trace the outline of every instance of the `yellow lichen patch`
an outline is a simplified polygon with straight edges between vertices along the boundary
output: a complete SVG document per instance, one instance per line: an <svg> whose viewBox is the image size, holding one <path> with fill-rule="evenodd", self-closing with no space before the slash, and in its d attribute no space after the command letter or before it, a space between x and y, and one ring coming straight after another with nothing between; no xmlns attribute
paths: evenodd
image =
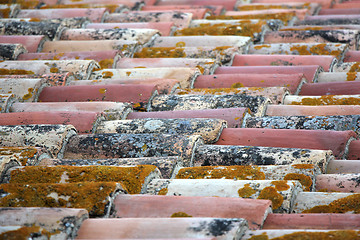
<svg viewBox="0 0 360 240"><path fill-rule="evenodd" d="M273 187L265 187L260 193L258 197L258 199L267 199L272 201L272 206L274 210L277 209L282 205L283 201L283 196L277 192L277 190Z"/></svg>
<svg viewBox="0 0 360 240"><path fill-rule="evenodd" d="M101 69L108 69L113 67L114 60L112 59L102 59L104 60L100 60L99 63Z"/></svg>
<svg viewBox="0 0 360 240"><path fill-rule="evenodd" d="M283 21L286 26L287 24L287 22L291 20L295 17L295 12L284 12L280 13L276 13L262 14L258 14L238 15L233 16L223 15L213 16L209 16L205 19L212 20L227 20L246 19L260 19L265 20L274 19L278 19Z"/></svg>
<svg viewBox="0 0 360 240"><path fill-rule="evenodd" d="M131 71L127 71L126 74L128 76L130 76L132 72Z"/></svg>
<svg viewBox="0 0 360 240"><path fill-rule="evenodd" d="M158 193L158 195L166 195L168 193L168 189L166 188L162 188Z"/></svg>
<svg viewBox="0 0 360 240"><path fill-rule="evenodd" d="M53 73L59 73L59 69L55 67L51 67L53 68L50 68L50 72Z"/></svg>
<svg viewBox="0 0 360 240"><path fill-rule="evenodd" d="M30 18L30 20L28 21L33 22L38 22L43 21L39 18Z"/></svg>
<svg viewBox="0 0 360 240"><path fill-rule="evenodd" d="M19 229L10 231L4 232L0 234L0 239L6 240L5 239L9 240L26 239L33 239L33 235L34 236L40 237L38 235L40 234L47 237L49 240L51 236L51 234L50 233L43 229L37 226L24 226L20 228Z"/></svg>
<svg viewBox="0 0 360 240"><path fill-rule="evenodd" d="M284 4L278 5L266 4L257 4L239 5L237 8L238 10L243 11L263 10L270 9L310 9L308 2L303 4L294 6Z"/></svg>
<svg viewBox="0 0 360 240"><path fill-rule="evenodd" d="M173 214L172 213L171 218L188 217L192 217L192 216L187 214L183 212L177 212Z"/></svg>
<svg viewBox="0 0 360 240"><path fill-rule="evenodd" d="M102 77L105 78L111 78L113 75L114 74L110 71L106 71L102 72Z"/></svg>
<svg viewBox="0 0 360 240"><path fill-rule="evenodd" d="M196 68L198 68L200 71L202 75L205 71L204 67L203 67L199 65L197 65Z"/></svg>
<svg viewBox="0 0 360 240"><path fill-rule="evenodd" d="M359 72L360 68L360 62L357 62L353 64L350 69L349 72Z"/></svg>
<svg viewBox="0 0 360 240"><path fill-rule="evenodd" d="M296 169L314 169L314 165L312 164L294 164L290 166L294 167Z"/></svg>
<svg viewBox="0 0 360 240"><path fill-rule="evenodd" d="M272 46L270 45L264 44L262 45L256 45L255 44L254 49L259 50L263 48L269 48Z"/></svg>
<svg viewBox="0 0 360 240"><path fill-rule="evenodd" d="M100 88L99 91L101 94L105 94L107 90L104 88Z"/></svg>
<svg viewBox="0 0 360 240"><path fill-rule="evenodd" d="M295 45L291 47L290 50L290 51L295 52L296 52L300 55L311 55L311 53L308 48L308 46L304 45Z"/></svg>
<svg viewBox="0 0 360 240"><path fill-rule="evenodd" d="M20 69L10 69L0 68L0 75L21 75L34 74L34 72L33 71L29 71Z"/></svg>
<svg viewBox="0 0 360 240"><path fill-rule="evenodd" d="M3 8L5 9L0 9L0 16L3 18L9 18L11 10L9 9L11 8Z"/></svg>
<svg viewBox="0 0 360 240"><path fill-rule="evenodd" d="M327 205L322 205L316 206L310 209L303 211L303 213L346 213L350 212L352 213L359 214L360 212L360 194L355 194L347 197L336 200Z"/></svg>
<svg viewBox="0 0 360 240"><path fill-rule="evenodd" d="M316 240L326 240L331 239L342 240L355 239L359 239L360 237L360 231L350 230L335 230L337 231L319 232L304 232L306 231L300 232L296 232L284 235L279 237L271 238L271 240L303 240L307 239ZM268 234L264 233L260 235L255 235L248 239L251 240L269 240Z"/></svg>
<svg viewBox="0 0 360 240"><path fill-rule="evenodd" d="M280 180L276 181L272 181L271 184L275 185L275 189L278 191L285 191L289 189L290 187L287 183L287 181L283 180Z"/></svg>
<svg viewBox="0 0 360 240"><path fill-rule="evenodd" d="M360 105L360 99L358 98L353 97L337 98L337 96L335 95L325 95L318 98L302 98L300 102L292 102L291 105L310 105L314 106L325 105Z"/></svg>
<svg viewBox="0 0 360 240"><path fill-rule="evenodd" d="M80 208L84 208L88 210L90 215L97 216L101 216L105 214L105 207L108 203L107 198L115 191L117 182L78 182L77 183L55 184L48 183L36 184L2 184L0 187L1 191L8 193L8 195L0 199L0 207L59 207Z"/></svg>
<svg viewBox="0 0 360 240"><path fill-rule="evenodd" d="M243 84L239 82L232 84L230 88L239 88L244 87L244 84Z"/></svg>
<svg viewBox="0 0 360 240"><path fill-rule="evenodd" d="M33 147L1 147L0 150L0 156L5 155L10 156L10 155L17 159L18 162L23 166L24 166L27 164L28 160L34 158L37 152L37 149Z"/></svg>
<svg viewBox="0 0 360 240"><path fill-rule="evenodd" d="M238 192L239 196L244 198L248 198L252 196L252 195L256 193L256 190L250 187L250 184L245 184L244 187L239 189Z"/></svg>
<svg viewBox="0 0 360 240"><path fill-rule="evenodd" d="M140 193L143 184L147 176L156 169L156 166L150 165L139 165L132 167L97 166L84 166L80 167L68 166L44 167L31 167L29 166L20 170L13 171L11 177L11 183L58 183L66 176L65 182L69 183L84 182L120 182L125 186L130 194L136 194Z"/></svg>
<svg viewBox="0 0 360 240"><path fill-rule="evenodd" d="M141 51L134 54L134 58L182 58L186 57L186 53L184 52L184 48L170 47L150 47L148 48L143 48Z"/></svg>
<svg viewBox="0 0 360 240"><path fill-rule="evenodd" d="M181 41L175 44L177 45L174 46L181 48L182 48L186 46L185 42Z"/></svg>
<svg viewBox="0 0 360 240"><path fill-rule="evenodd" d="M180 179L219 179L223 178L226 179L249 180L265 180L265 174L261 171L259 167L255 166L220 166L222 167L216 166L202 166L200 167L192 167L184 168L180 169L178 173L175 178Z"/></svg>
<svg viewBox="0 0 360 240"><path fill-rule="evenodd" d="M310 191L311 185L312 187L313 182L310 176L304 175L305 174L293 173L287 173L289 174L285 175L284 180L297 180L302 184L304 192L305 191Z"/></svg>
<svg viewBox="0 0 360 240"><path fill-rule="evenodd" d="M346 81L355 81L356 77L357 77L357 73L355 72L347 72L346 74L347 76Z"/></svg>

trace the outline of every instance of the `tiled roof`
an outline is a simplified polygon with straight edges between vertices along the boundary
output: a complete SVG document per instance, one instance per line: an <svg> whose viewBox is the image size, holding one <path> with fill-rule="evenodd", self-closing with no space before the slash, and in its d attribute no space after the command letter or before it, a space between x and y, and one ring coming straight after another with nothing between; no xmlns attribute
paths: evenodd
<svg viewBox="0 0 360 240"><path fill-rule="evenodd" d="M360 239L360 92L359 88L360 56L360 2L340 0L292 0L288 3L281 0L13 0L0 3L0 239L264 239Z"/></svg>

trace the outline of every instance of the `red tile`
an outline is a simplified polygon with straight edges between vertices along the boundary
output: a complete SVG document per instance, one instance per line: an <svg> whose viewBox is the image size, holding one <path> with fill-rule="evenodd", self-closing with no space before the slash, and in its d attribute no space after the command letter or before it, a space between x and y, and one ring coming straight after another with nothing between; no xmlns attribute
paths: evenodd
<svg viewBox="0 0 360 240"><path fill-rule="evenodd" d="M242 18L243 17L247 19L278 19L283 21L285 25L290 24L294 21L293 17L297 17L298 19L303 20L308 13L308 9L266 9L262 10L240 11L227 11L224 16L233 16ZM288 15L285 18L284 15Z"/></svg>
<svg viewBox="0 0 360 240"><path fill-rule="evenodd" d="M331 192L343 192L360 193L360 173L355 173L357 174L324 174L316 176L316 191ZM348 160L343 160L346 161Z"/></svg>
<svg viewBox="0 0 360 240"><path fill-rule="evenodd" d="M333 160L329 162L327 169L327 173L332 174L338 174L355 173L359 173L360 171L360 161L356 160Z"/></svg>
<svg viewBox="0 0 360 240"><path fill-rule="evenodd" d="M315 3L317 3L321 5L323 9L324 8L328 8L333 5L333 0L315 0L310 2ZM268 3L268 0L253 0L252 3ZM273 0L270 2L275 3L283 3L283 1L281 0ZM291 2L302 2L303 4L304 0L291 0Z"/></svg>
<svg viewBox="0 0 360 240"><path fill-rule="evenodd" d="M201 6L212 5L219 6L219 5L223 7L227 10L234 10L237 3L237 1L235 0L224 0L222 1L216 0L173 0L161 0L157 1L156 5L160 6L169 5L197 5Z"/></svg>
<svg viewBox="0 0 360 240"><path fill-rule="evenodd" d="M223 130L218 142L214 143L218 145L233 145L256 146L272 147L295 148L315 149L324 150L332 150L335 157L340 158L346 157L348 143L358 136L352 131L333 131L321 130L277 129L268 129L246 128L237 129L233 128L227 128Z"/></svg>
<svg viewBox="0 0 360 240"><path fill-rule="evenodd" d="M348 82L343 82L321 83L307 83L303 85L299 94L300 95L309 96L330 95L353 95L360 94L360 82L356 81L350 81L352 82L346 81Z"/></svg>
<svg viewBox="0 0 360 240"><path fill-rule="evenodd" d="M339 8L338 6L344 4L335 4L333 7L333 9L322 9L319 11L319 15L347 15L345 14L354 15L359 15L360 13L360 3L354 4L356 3L353 3L351 4L355 6L351 6L351 8Z"/></svg>
<svg viewBox="0 0 360 240"><path fill-rule="evenodd" d="M175 196L162 196L140 195L119 195L115 200L114 204L115 204L116 217L121 218L163 218L179 216L204 217L231 218L243 218L248 221L250 229L260 229L269 212L271 212L271 201L267 200L247 199L216 197L197 197Z"/></svg>
<svg viewBox="0 0 360 240"><path fill-rule="evenodd" d="M349 150L348 154L347 159L352 160L360 160L360 140L355 140L357 141L352 141L349 146Z"/></svg>
<svg viewBox="0 0 360 240"><path fill-rule="evenodd" d="M356 105L337 105L319 106L285 105L269 105L265 115L272 116L324 116L329 115L329 116L333 115L337 116L338 115L355 115L353 114L360 115L360 106Z"/></svg>
<svg viewBox="0 0 360 240"><path fill-rule="evenodd" d="M358 1L345 1L343 2L334 4L332 7L334 9L351 9L360 8L360 2Z"/></svg>
<svg viewBox="0 0 360 240"><path fill-rule="evenodd" d="M154 118L216 118L226 120L228 124L228 127L240 127L242 123L242 119L247 115L247 108L228 108L226 109L217 109L195 110L173 111L149 112L133 112L128 115L127 119L133 119Z"/></svg>
<svg viewBox="0 0 360 240"><path fill-rule="evenodd" d="M208 16L211 15L211 11L208 9L204 7L203 8L185 9L178 9L180 8L174 9L156 9L156 6L152 6L149 8L145 7L143 7L141 11L144 12L151 12L156 13L156 12L160 13L167 12L174 12L174 11L182 13L191 13L192 15L192 19L203 19Z"/></svg>
<svg viewBox="0 0 360 240"><path fill-rule="evenodd" d="M336 57L323 55L321 56L317 56L295 55L261 55L251 54L245 55L247 54L239 55L235 55L232 66L281 66L314 65L319 65L327 72L331 70L333 65L337 62L335 58Z"/></svg>
<svg viewBox="0 0 360 240"><path fill-rule="evenodd" d="M219 15L225 11L224 7L219 5L176 5L161 5L151 6L147 5L143 7L142 10L181 10L198 9L205 8L211 11L211 13L215 15Z"/></svg>
<svg viewBox="0 0 360 240"><path fill-rule="evenodd" d="M117 23L89 23L85 28L104 29L124 28L145 29L154 29L158 30L161 34L163 36L170 36L173 31L175 27L174 23L172 22L140 22L126 23L121 22Z"/></svg>
<svg viewBox="0 0 360 240"><path fill-rule="evenodd" d="M303 74L299 73L300 74L246 74L230 74L208 75L200 75L196 80L194 84L194 88L229 88L252 87L287 87L292 94L297 94L306 80Z"/></svg>
<svg viewBox="0 0 360 240"><path fill-rule="evenodd" d="M35 9L21 10L17 16L19 18L38 18L43 19L64 18L81 17L85 17L89 18L92 22L102 22L104 14L105 14L106 10L105 8L90 8L86 9L84 8L80 8L60 9L53 8L51 9Z"/></svg>
<svg viewBox="0 0 360 240"><path fill-rule="evenodd" d="M8 113L4 113L0 114L0 125L18 125L41 124L70 124L74 126L80 133L91 133L101 119L101 115L94 112L70 112L68 111L64 112L58 111L54 112L50 111L45 111L43 112L24 112Z"/></svg>
<svg viewBox="0 0 360 240"><path fill-rule="evenodd" d="M312 82L316 79L317 75L320 71L320 70L319 66L313 65L304 65L302 66L246 66L224 67L220 67L215 70L215 74L236 74L243 73L250 74L248 73L265 74L288 74L303 73L308 81Z"/></svg>
<svg viewBox="0 0 360 240"><path fill-rule="evenodd" d="M360 62L360 51L347 51L345 54L344 60L342 61L347 62Z"/></svg>
<svg viewBox="0 0 360 240"><path fill-rule="evenodd" d="M18 43L23 45L28 51L28 52L33 53L40 51L41 51L42 47L42 46L46 40L46 37L42 35L37 36L27 35L29 36L3 35L1 36L0 37L0 43Z"/></svg>

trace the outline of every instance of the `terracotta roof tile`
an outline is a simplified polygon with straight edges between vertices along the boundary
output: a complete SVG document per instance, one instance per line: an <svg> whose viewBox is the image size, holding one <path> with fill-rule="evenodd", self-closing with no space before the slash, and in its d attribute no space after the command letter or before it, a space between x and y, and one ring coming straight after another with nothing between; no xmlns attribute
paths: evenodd
<svg viewBox="0 0 360 240"><path fill-rule="evenodd" d="M0 38L0 43L12 43L12 44L16 43L21 44L26 48L28 52L32 52L32 53L40 51L42 48L42 46L47 39L45 36L41 35L34 36L28 35L27 36L23 35L18 36L14 35L1 35Z"/></svg>

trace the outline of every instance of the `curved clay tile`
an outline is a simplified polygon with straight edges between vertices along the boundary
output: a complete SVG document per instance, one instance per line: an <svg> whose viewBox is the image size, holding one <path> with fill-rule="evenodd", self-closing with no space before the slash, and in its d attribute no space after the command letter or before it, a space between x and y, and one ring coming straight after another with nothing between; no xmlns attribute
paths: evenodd
<svg viewBox="0 0 360 240"><path fill-rule="evenodd" d="M2 226L6 225L35 226L41 226L45 231L53 233L52 237L56 238L58 237L60 238L64 237L66 238L73 239L76 237L78 229L81 225L83 221L89 217L88 213L85 209L53 208L10 208L8 209L2 209L2 217L0 223Z"/></svg>
<svg viewBox="0 0 360 240"><path fill-rule="evenodd" d="M77 239L97 239L102 238L109 239L113 238L128 239L138 238L143 239L155 239L162 238L173 239L177 238L184 239L192 239L197 238L203 240L208 240L216 238L225 239L239 238L244 235L248 228L246 219L230 218L172 218L127 218L97 219L88 219L84 221L78 232ZM216 226L216 231L211 230Z"/></svg>
<svg viewBox="0 0 360 240"><path fill-rule="evenodd" d="M163 95L157 96L151 100L148 111L168 111L189 110L212 109L224 108L245 107L249 109L254 115L258 116L262 116L267 106L270 101L269 99L261 96L251 96L244 94L238 94L234 95L169 95Z"/></svg>
<svg viewBox="0 0 360 240"><path fill-rule="evenodd" d="M237 4L238 4L236 0L220 0L222 1L216 0L175 0L177 1L171 0L161 0L157 1L156 5L161 6L175 5L179 6L184 5L193 5L200 6L213 5L217 6L219 5L223 7L227 10L234 10Z"/></svg>
<svg viewBox="0 0 360 240"><path fill-rule="evenodd" d="M175 156L169 156L167 157L150 157L128 158L123 158L91 159L52 159L46 158L39 162L38 166L56 166L60 165L71 166L126 166L149 165L153 165L157 167L160 171L163 178L172 178L177 169L183 166L182 158Z"/></svg>
<svg viewBox="0 0 360 240"><path fill-rule="evenodd" d="M305 96L287 95L284 100L284 104L287 105L308 105L312 106L327 105L359 105L360 97L360 95L356 94L358 95L333 95L311 96Z"/></svg>
<svg viewBox="0 0 360 240"><path fill-rule="evenodd" d="M279 239L284 238L282 239L291 238L306 238L313 239L319 236L326 238L326 239L331 238L334 236L340 240L350 239L354 238L354 239L358 238L360 234L355 230L339 230L307 229L277 229L275 230L259 230L247 231L243 238L245 240L255 239L258 238L265 237L269 239ZM309 220L309 224L313 223Z"/></svg>
<svg viewBox="0 0 360 240"><path fill-rule="evenodd" d="M339 5L343 5L343 3L341 4L334 4L333 9L322 9L319 11L319 15L360 15L360 4L356 4L355 2L352 2L351 5L354 5L350 7L352 8L338 8Z"/></svg>
<svg viewBox="0 0 360 240"><path fill-rule="evenodd" d="M243 165L278 165L301 164L315 164L321 169L322 173L326 172L326 167L329 161L334 158L330 150L315 150L292 148L265 147L251 146L243 146L235 145L231 146L227 145L204 145L196 148L194 159L194 166L220 166Z"/></svg>
<svg viewBox="0 0 360 240"><path fill-rule="evenodd" d="M173 10L196 10L205 9L214 15L219 15L224 13L225 12L225 8L223 6L219 5L179 5L173 4L175 5L149 5L143 6L141 10L151 10L149 11L156 10L162 11ZM199 19L205 17L204 15L200 15ZM194 20L194 15L193 18L192 20Z"/></svg>
<svg viewBox="0 0 360 240"><path fill-rule="evenodd" d="M218 139L222 131L227 125L226 121L218 119L195 118L181 119L183 118L173 119L153 119L139 119L127 120L105 121L102 122L97 126L96 131L97 134L112 133L125 133L130 134L153 133L171 134L186 135L200 135L207 144L216 142ZM0 123L1 125L1 118Z"/></svg>
<svg viewBox="0 0 360 240"><path fill-rule="evenodd" d="M297 74L301 73L305 75L306 79L310 82L315 82L319 73L322 72L322 68L318 65L304 65L302 66L233 66L229 67L223 66L216 69L214 74L236 74L245 73L247 74L251 73L262 74L293 74L297 73Z"/></svg>
<svg viewBox="0 0 360 240"><path fill-rule="evenodd" d="M26 48L28 52L33 53L37 52L41 50L44 43L48 38L43 35L39 35L35 36L35 35L22 36L10 35L5 35L7 36L2 35L1 37L0 35L0 43L10 43L14 44L16 43L21 44Z"/></svg>
<svg viewBox="0 0 360 240"><path fill-rule="evenodd" d="M20 44L1 43L0 44L0 60L17 60L19 55L20 55L27 52L26 48L21 44Z"/></svg>
<svg viewBox="0 0 360 240"><path fill-rule="evenodd" d="M71 125L42 125L39 124L35 125L28 125L6 126L0 126L0 132L4 133L0 141L0 147L26 146L31 146L40 147L44 148L50 152L52 156L56 157L60 152L65 145L69 138L76 135L76 129Z"/></svg>
<svg viewBox="0 0 360 240"><path fill-rule="evenodd" d="M288 88L291 94L298 94L303 84L306 83L306 79L304 75L300 73L296 74L244 74L230 74L208 75L201 75L197 77L193 87L198 88L209 88L213 89L222 88L230 88L253 87L258 87L262 88L271 87L284 87Z"/></svg>
<svg viewBox="0 0 360 240"><path fill-rule="evenodd" d="M47 86L47 85L44 79L36 78L17 78L19 79L11 78L0 78L0 94L10 94L17 100L15 101L26 102L32 102L37 101L39 94L42 90L43 88ZM5 100L5 104L8 104L7 100ZM7 99L6 96L5 99ZM9 107L9 105L6 106Z"/></svg>
<svg viewBox="0 0 360 240"><path fill-rule="evenodd" d="M242 198L261 199L267 199L272 200L272 207L274 212L281 213L290 213L292 207L292 204L296 197L298 191L301 191L301 186L299 182L290 180L286 181L256 180L241 180L219 179L154 179L149 184L146 190L146 194L154 195L181 196L196 196L200 197L204 196L209 197L229 197L234 198L238 197ZM275 199L269 196L270 192L278 197Z"/></svg>
<svg viewBox="0 0 360 240"><path fill-rule="evenodd" d="M193 217L208 217L231 218L243 218L248 221L250 229L258 229L262 227L264 221L270 212L272 212L271 205L271 201L262 199L222 198L224 197L205 197L171 196L137 195L118 195L114 203L117 218L166 218L183 214Z"/></svg>
<svg viewBox="0 0 360 240"><path fill-rule="evenodd" d="M360 173L355 173L357 174L326 174L318 175L316 178L316 191L335 192L344 192L359 193L360 191Z"/></svg>
<svg viewBox="0 0 360 240"><path fill-rule="evenodd" d="M175 27L173 22L140 22L128 23L124 23L120 22L122 23L91 23L87 24L85 28L102 29L130 28L137 29L154 29L158 30L161 34L161 36L167 36L171 35Z"/></svg>
<svg viewBox="0 0 360 240"><path fill-rule="evenodd" d="M359 155L360 147L360 140L354 140L356 141L352 141L349 145L349 151L347 157L347 159L352 160L360 160L360 153Z"/></svg>
<svg viewBox="0 0 360 240"><path fill-rule="evenodd" d="M20 4L0 4L0 14L1 18L13 18L17 15L21 8Z"/></svg>
<svg viewBox="0 0 360 240"><path fill-rule="evenodd" d="M271 3L264 2L260 3L255 3L253 2L248 4L244 3L245 4L240 4L237 8L237 10L242 11L260 10L271 9L307 9L309 10L309 14L312 15L316 14L320 9L320 5L318 3L308 2L307 3L303 2L286 2L277 3L272 1Z"/></svg>
<svg viewBox="0 0 360 240"><path fill-rule="evenodd" d="M39 74L34 74L14 75L0 75L0 78L4 79L9 78L20 79L29 78L27 79L40 78L45 79L46 84L50 85L51 86L62 86L74 80L74 74L69 72L64 72L63 73L59 73ZM18 73L21 74L21 73L22 72Z"/></svg>
<svg viewBox="0 0 360 240"><path fill-rule="evenodd" d="M349 73L350 76L353 75L354 72L357 72L357 69L359 65L359 62L342 62L344 63L340 63L334 66L333 71L336 72L345 72ZM351 76L349 79L351 80Z"/></svg>
<svg viewBox="0 0 360 240"><path fill-rule="evenodd" d="M244 118L246 118L248 114L247 112L247 108L228 108L224 109L212 109L194 110L172 111L148 112L135 112L129 113L127 119L132 119L155 118L174 119L179 118L213 118L222 119L227 121L228 127L240 127Z"/></svg>
<svg viewBox="0 0 360 240"><path fill-rule="evenodd" d="M203 19L207 17L208 16L212 15L210 10L204 7L203 8L185 9L159 9L153 8L157 6L152 6L151 10L150 8L149 10L145 5L143 8L142 6L141 12L161 13L168 12L173 12L175 11L181 13L191 13L192 15L192 19Z"/></svg>
<svg viewBox="0 0 360 240"><path fill-rule="evenodd" d="M117 195L126 193L126 189L119 183L111 182L79 182L75 183L47 183L19 184L15 183L1 184L0 188L2 192L7 193L7 197L0 198L0 207L52 207L85 208L89 213L89 217L108 217L113 213L111 210L113 200ZM87 196L87 201L84 201L84 196ZM37 199L34 201L28 200L30 199ZM73 195L75 191L77 194ZM15 201L17 204L13 204ZM63 201L58 201L60 199Z"/></svg>
<svg viewBox="0 0 360 240"><path fill-rule="evenodd" d="M9 112L9 110L12 105L15 101L14 95L12 94L0 94L0 113L4 113Z"/></svg>
<svg viewBox="0 0 360 240"><path fill-rule="evenodd" d="M268 105L265 115L270 116L328 116L351 115L360 115L360 106L356 105L326 105L320 106L298 105Z"/></svg>
<svg viewBox="0 0 360 240"><path fill-rule="evenodd" d="M356 81L347 81L345 82L341 82L319 83L305 83L302 87L300 93L299 91L299 95L311 96L328 95L353 95L360 94L360 90L358 90L360 86L360 82Z"/></svg>
<svg viewBox="0 0 360 240"><path fill-rule="evenodd" d="M359 81L360 79L360 74L356 72L323 72L318 75L317 83L322 83L341 82L354 81Z"/></svg>
<svg viewBox="0 0 360 240"><path fill-rule="evenodd" d="M358 51L347 51L345 54L345 56L343 62L360 62L360 52Z"/></svg>
<svg viewBox="0 0 360 240"><path fill-rule="evenodd" d="M232 66L282 66L313 65L317 65L321 66L324 70L326 72L330 71L337 62L336 58L332 56L322 55L317 56L315 55L310 56L304 55L262 55L250 54L244 55L246 54L240 55L234 55L234 58Z"/></svg>
<svg viewBox="0 0 360 240"><path fill-rule="evenodd" d="M78 135L71 138L66 146L63 156L63 158L78 159L93 159L116 158L130 158L164 156L179 156L183 158L184 167L192 165L193 159L193 153L196 147L203 142L200 136L196 135L187 136L185 135L159 134L115 134L100 134Z"/></svg>
<svg viewBox="0 0 360 240"><path fill-rule="evenodd" d="M333 160L328 163L327 173L329 174L333 174L352 173L359 173L360 171L360 161L356 160L345 160L347 161L341 160Z"/></svg>
<svg viewBox="0 0 360 240"><path fill-rule="evenodd" d="M315 0L311 2L314 3L316 3L321 5L324 8L328 8L332 6L333 2L332 0ZM252 3L268 3L268 1L266 0L253 0ZM304 1L302 0L291 0L291 2L295 3L304 3ZM271 3L284 3L284 1L280 0L272 0Z"/></svg>
<svg viewBox="0 0 360 240"><path fill-rule="evenodd" d="M315 149L322 150L331 150L336 158L345 158L348 150L349 143L357 137L356 133L352 131L338 131L316 130L285 129L270 129L248 128L227 128L223 130L218 142L214 143L218 145L236 145L272 147L293 148ZM287 140L290 135L292 137L292 141Z"/></svg>
<svg viewBox="0 0 360 240"><path fill-rule="evenodd" d="M359 15L317 15L315 16L309 16L305 17L305 20L295 23L295 25L356 25L360 24Z"/></svg>

